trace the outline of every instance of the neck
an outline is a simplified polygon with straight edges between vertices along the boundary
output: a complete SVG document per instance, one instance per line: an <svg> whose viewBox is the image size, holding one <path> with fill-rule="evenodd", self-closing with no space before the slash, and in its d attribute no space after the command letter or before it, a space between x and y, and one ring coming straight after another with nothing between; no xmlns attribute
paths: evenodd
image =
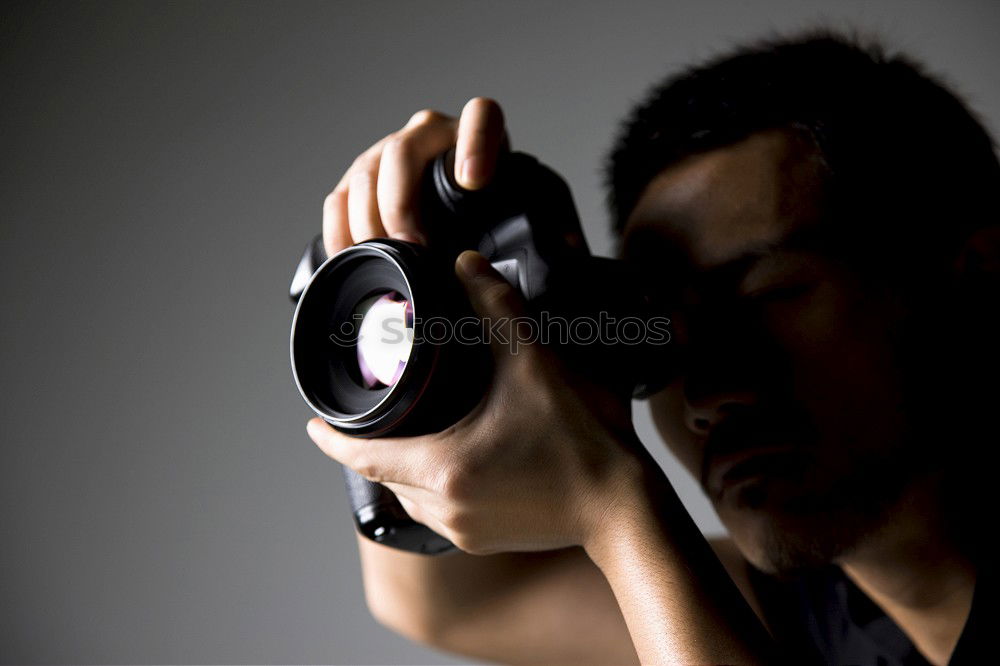
<svg viewBox="0 0 1000 666"><path fill-rule="evenodd" d="M903 498L890 524L883 527L862 547L851 552L837 562L854 583L885 611L906 634L927 660L936 666L946 665L959 639L970 611L975 583L975 569L970 559L962 552L947 527L941 508L939 483L929 481L914 488Z"/></svg>

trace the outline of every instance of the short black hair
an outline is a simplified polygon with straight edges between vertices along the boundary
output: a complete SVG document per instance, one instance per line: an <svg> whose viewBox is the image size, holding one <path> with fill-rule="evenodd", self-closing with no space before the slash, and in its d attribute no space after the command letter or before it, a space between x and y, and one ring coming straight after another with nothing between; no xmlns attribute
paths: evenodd
<svg viewBox="0 0 1000 666"><path fill-rule="evenodd" d="M819 28L791 36L769 37L738 48L668 77L649 92L627 117L606 163L607 198L618 236L646 186L664 168L692 154L731 144L761 130L784 128L808 136L826 167L824 213L851 221L849 232L857 242L883 249L878 238L896 243L894 250L917 262L964 238L970 230L999 222L1000 169L990 134L958 95L909 56L888 54L879 41ZM907 248L897 246L904 237Z"/></svg>

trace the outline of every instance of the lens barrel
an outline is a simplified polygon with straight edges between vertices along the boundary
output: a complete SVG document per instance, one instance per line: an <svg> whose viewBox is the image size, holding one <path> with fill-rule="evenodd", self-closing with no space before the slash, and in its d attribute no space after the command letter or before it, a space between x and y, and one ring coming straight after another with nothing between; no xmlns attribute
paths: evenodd
<svg viewBox="0 0 1000 666"><path fill-rule="evenodd" d="M372 437L387 434L418 434L440 430L460 419L481 397L492 370L491 357L485 344L470 344L443 334L455 320L474 316L448 261L422 246L390 239L377 239L348 248L327 260L317 271L300 298L293 319L290 346L293 373L298 389L309 406L336 429L355 436ZM395 343L410 335L412 340L402 371L392 384L372 383L363 366L365 347L359 348L363 305L390 291L408 303L406 321L386 318L383 330L371 332Z"/></svg>

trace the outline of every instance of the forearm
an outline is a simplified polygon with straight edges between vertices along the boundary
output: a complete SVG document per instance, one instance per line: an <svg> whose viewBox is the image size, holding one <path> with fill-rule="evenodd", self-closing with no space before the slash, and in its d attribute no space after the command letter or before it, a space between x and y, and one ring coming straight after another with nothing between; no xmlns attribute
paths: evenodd
<svg viewBox="0 0 1000 666"><path fill-rule="evenodd" d="M436 557L418 556L387 548L359 538L366 592L370 609L382 624L414 640L466 656L505 663L629 664L637 661L624 621L605 578L580 547L537 553L510 553L478 557L460 552Z"/></svg>
<svg viewBox="0 0 1000 666"><path fill-rule="evenodd" d="M487 556L474 556L460 551L436 556L428 556L405 552L379 545L358 535L358 543L367 602L370 609L379 621L408 636L429 642L438 642L445 628L453 627L502 595L513 593L544 566L546 554L536 555L534 561L518 554L503 554Z"/></svg>
<svg viewBox="0 0 1000 666"><path fill-rule="evenodd" d="M657 469L608 514L585 545L586 552L605 575L619 604L638 655L643 664L774 664L780 660L777 648L662 474Z"/></svg>

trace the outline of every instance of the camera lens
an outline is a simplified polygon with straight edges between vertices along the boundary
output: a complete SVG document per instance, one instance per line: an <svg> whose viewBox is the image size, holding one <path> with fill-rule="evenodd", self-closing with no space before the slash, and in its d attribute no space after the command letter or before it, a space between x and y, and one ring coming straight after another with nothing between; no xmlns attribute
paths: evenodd
<svg viewBox="0 0 1000 666"><path fill-rule="evenodd" d="M422 329L428 322L453 321L472 312L451 267L453 262L432 254L426 248L385 238L357 244L340 252L317 269L299 299L293 321L290 345L293 373L298 389L311 408L333 426L349 434L372 437L390 433L407 434L437 431L453 423L478 400L490 375L489 349L480 345L463 345L453 340L428 340Z"/></svg>
<svg viewBox="0 0 1000 666"><path fill-rule="evenodd" d="M358 367L366 389L378 389L395 386L406 367L413 344L413 309L410 301L394 290L365 298L357 307L352 319L359 322L356 346Z"/></svg>

